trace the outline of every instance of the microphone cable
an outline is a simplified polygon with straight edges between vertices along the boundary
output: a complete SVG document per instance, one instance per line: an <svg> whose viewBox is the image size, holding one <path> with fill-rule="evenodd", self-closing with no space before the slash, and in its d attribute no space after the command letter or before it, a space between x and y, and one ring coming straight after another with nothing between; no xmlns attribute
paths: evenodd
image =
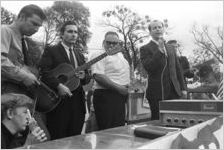
<svg viewBox="0 0 224 150"><path fill-rule="evenodd" d="M164 72L167 65L167 59L165 55L165 64L161 74L161 84L162 96L162 100L164 100L164 92L163 79Z"/></svg>

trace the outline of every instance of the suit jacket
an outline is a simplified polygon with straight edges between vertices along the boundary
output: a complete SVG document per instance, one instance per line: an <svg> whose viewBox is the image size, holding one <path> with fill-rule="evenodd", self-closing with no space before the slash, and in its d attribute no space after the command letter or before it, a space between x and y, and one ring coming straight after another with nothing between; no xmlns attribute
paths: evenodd
<svg viewBox="0 0 224 150"><path fill-rule="evenodd" d="M162 87L161 83L163 78L164 95L166 91L167 86L171 81L174 86L175 90L180 97L181 95L181 90L185 90L186 89L186 85L184 83L183 75L181 67L174 48L165 44L165 45L167 52L168 57L164 55L161 51L160 53L158 46L155 42L152 41L140 48L140 58L143 65L148 74L148 79L147 98L151 99L149 98L150 92L154 92L154 96L156 94L158 99L161 99L162 91ZM163 71L163 76L162 74Z"/></svg>
<svg viewBox="0 0 224 150"><path fill-rule="evenodd" d="M57 78L50 76L49 75L49 71L50 71L55 68L62 63L66 63L71 64L71 63L64 48L61 43L56 44L58 45L50 46L46 47L46 48L43 54L42 58L40 62L40 69L42 80L53 89L56 89L59 83L59 81ZM74 49L74 53L75 55L79 66L85 63L84 57L79 51L75 50ZM81 84L83 85L88 83L90 81L90 77L87 70L84 72L86 73L86 77L85 78L81 80Z"/></svg>

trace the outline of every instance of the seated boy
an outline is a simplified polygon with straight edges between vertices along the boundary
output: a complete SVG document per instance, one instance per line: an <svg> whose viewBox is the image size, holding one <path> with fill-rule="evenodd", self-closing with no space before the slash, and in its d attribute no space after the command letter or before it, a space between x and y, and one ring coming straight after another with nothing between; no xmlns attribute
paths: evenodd
<svg viewBox="0 0 224 150"><path fill-rule="evenodd" d="M25 141L21 139L22 134L20 134L20 132L25 131L33 119L34 118L30 117L29 110L30 112L33 108L33 100L26 96L22 94L7 93L2 95L1 96L1 148L4 149L14 148L22 146L25 142ZM32 138L40 142L47 140L46 136L43 130L38 126L37 126L32 129L31 135L30 133L29 138Z"/></svg>

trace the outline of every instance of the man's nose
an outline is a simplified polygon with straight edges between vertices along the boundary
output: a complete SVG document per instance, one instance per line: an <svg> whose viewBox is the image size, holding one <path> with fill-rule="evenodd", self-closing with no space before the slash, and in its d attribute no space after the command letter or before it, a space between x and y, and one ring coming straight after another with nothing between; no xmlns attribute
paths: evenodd
<svg viewBox="0 0 224 150"><path fill-rule="evenodd" d="M26 123L29 124L30 119L28 118L30 117L26 116Z"/></svg>

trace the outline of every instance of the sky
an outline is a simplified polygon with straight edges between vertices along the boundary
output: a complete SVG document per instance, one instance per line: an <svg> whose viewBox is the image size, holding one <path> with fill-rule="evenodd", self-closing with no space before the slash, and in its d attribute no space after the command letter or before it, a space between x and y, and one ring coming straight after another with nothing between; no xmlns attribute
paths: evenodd
<svg viewBox="0 0 224 150"><path fill-rule="evenodd" d="M179 41L182 46L183 50L183 55L189 56L192 55L192 51L195 47L193 37L190 31L192 27L195 23L199 26L205 25L209 25L212 31L219 26L223 27L223 1L211 1L79 1L90 10L90 23L91 27L88 29L92 32L92 36L88 44L89 50L101 49L101 47L104 35L108 30L108 28L103 27L98 24L102 21L102 12L106 10L114 8L115 5L123 5L142 16L148 15L150 18L159 20L168 19L168 24L172 29L169 30L170 34L165 37L167 40L171 39L175 39ZM1 6L5 8L13 13L18 14L19 10L24 6L28 4L35 4L43 8L53 5L53 1L25 1L1 1ZM151 39L146 39L144 45Z"/></svg>

